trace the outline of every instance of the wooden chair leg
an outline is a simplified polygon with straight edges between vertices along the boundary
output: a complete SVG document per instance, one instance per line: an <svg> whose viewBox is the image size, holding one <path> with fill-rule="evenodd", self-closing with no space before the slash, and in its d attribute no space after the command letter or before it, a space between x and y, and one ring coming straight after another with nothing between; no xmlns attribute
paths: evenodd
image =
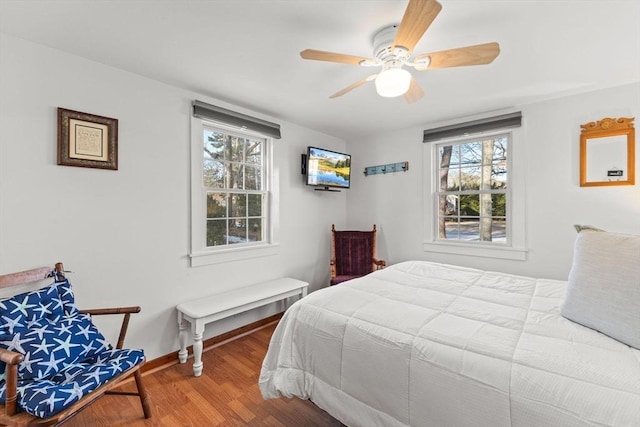
<svg viewBox="0 0 640 427"><path fill-rule="evenodd" d="M145 419L151 418L152 414L150 404L146 390L142 380L142 375L139 369L134 372L134 376L136 384L144 415Z"/></svg>

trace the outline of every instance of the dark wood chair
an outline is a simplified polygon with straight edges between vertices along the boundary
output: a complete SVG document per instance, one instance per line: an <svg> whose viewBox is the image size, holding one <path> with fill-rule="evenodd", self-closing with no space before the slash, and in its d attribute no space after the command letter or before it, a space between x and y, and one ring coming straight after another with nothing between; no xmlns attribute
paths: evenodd
<svg viewBox="0 0 640 427"><path fill-rule="evenodd" d="M25 412L19 405L17 388L18 382L18 367L25 359L25 355L13 350L0 347L0 359L5 365L5 384L6 390L5 404L0 406L0 424L12 426L51 425L57 425L62 423L86 408L98 399L108 394L121 395L133 395L139 397L145 418L150 418L152 414L148 396L144 386L140 369L144 363L144 357L142 352L138 350L142 355L138 363L124 370L110 379L105 383L54 415L47 418L41 418ZM0 288L9 288L20 287L24 290L24 284L39 281L39 285L47 277L53 277L56 283L66 280L62 263L57 263L53 269L46 267L0 276ZM124 341L131 314L140 312L140 306L97 309L79 310L77 312L91 316L112 315L122 315L123 317L117 344L115 349L123 350ZM138 389L134 392L115 390L125 381L132 377Z"/></svg>
<svg viewBox="0 0 640 427"><path fill-rule="evenodd" d="M385 267L387 261L376 259L376 226L374 223L372 231L339 231L335 229L335 225L332 224L331 253L330 268L331 266L331 285L335 285L345 281L360 277Z"/></svg>

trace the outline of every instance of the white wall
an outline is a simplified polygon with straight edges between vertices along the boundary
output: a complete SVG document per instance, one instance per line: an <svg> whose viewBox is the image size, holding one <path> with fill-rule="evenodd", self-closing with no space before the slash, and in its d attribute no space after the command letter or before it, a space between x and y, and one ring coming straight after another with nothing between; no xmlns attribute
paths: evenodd
<svg viewBox="0 0 640 427"><path fill-rule="evenodd" d="M411 259L418 259L565 280L570 269L575 235L573 224L589 224L617 232L640 234L640 192L637 178L635 186L595 187L579 187L579 149L580 125L607 117L635 117L637 129L640 110L640 84L636 83L517 107L523 114L523 140L514 141L515 147L524 157L525 169L516 172L525 174L526 188L526 237L529 250L526 261L509 261L490 258L440 254L422 251L424 233L423 226L422 184L424 171L422 133L424 129L441 125L426 123L421 127L396 131L348 142L348 151L352 154L355 171L348 201L348 224L350 228L369 227L375 222L380 229L378 256L394 263ZM364 176L361 172L365 167L409 160L409 171L382 175ZM636 178L640 176L640 148L636 146ZM435 108L424 99L422 108Z"/></svg>
<svg viewBox="0 0 640 427"><path fill-rule="evenodd" d="M330 224L346 224L346 193L319 193L304 186L300 170L300 156L310 144L344 152L345 142L293 124L259 114L42 46L0 34L0 274L61 262L74 273L70 276L80 305L84 308L140 304L143 311L132 320L127 345L144 348L150 360L178 349L175 305L185 300L264 280L286 275L310 282L312 290L324 286L329 280ZM282 124L283 139L274 141L274 156L280 190L280 250L279 255L191 269L187 256L189 245L189 185L190 103L196 98ZM57 107L119 119L119 171L101 170L56 165ZM270 307L257 313L249 313L207 329L205 339L275 312L278 307ZM105 325L110 338L114 328L110 323Z"/></svg>
<svg viewBox="0 0 640 427"><path fill-rule="evenodd" d="M525 262L426 253L422 251L423 221L422 194L422 131L431 124L353 141L344 141L289 123L103 65L1 34L0 39L0 274L61 262L75 272L70 277L82 306L142 305L143 311L132 320L127 344L144 348L150 360L178 349L175 305L187 299L285 275L309 281L314 290L328 283L330 225L368 228L375 222L379 228L379 255L392 263L409 259L426 259L523 274L564 279L570 267L575 223L588 223L619 232L640 233L640 186L581 188L578 184L579 125L608 116L638 117L640 85L636 84L522 106L525 140L517 142L525 149L528 258ZM276 256L196 268L188 267L189 229L189 106L195 98L281 123L283 139L275 141L274 155L280 189L280 252ZM119 171L109 171L56 165L57 106L119 119ZM352 153L354 166L352 189L338 193L315 192L304 186L300 172L300 156L310 144ZM276 306L208 328L207 338L275 312ZM409 172L365 177L361 172L367 166L409 160Z"/></svg>

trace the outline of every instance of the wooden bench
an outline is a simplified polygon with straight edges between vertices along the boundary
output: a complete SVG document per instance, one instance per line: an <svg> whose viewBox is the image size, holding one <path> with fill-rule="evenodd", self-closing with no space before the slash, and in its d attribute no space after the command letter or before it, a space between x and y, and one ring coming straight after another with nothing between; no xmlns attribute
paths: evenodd
<svg viewBox="0 0 640 427"><path fill-rule="evenodd" d="M205 325L249 310L292 297L297 297L301 298L307 295L308 283L290 278L281 278L237 289L230 291L185 302L177 305L180 349L178 355L180 363L185 363L188 355L187 346L187 323L190 323L194 343L193 347L194 361L193 368L194 376L200 376L203 368L202 358L203 342L202 342Z"/></svg>

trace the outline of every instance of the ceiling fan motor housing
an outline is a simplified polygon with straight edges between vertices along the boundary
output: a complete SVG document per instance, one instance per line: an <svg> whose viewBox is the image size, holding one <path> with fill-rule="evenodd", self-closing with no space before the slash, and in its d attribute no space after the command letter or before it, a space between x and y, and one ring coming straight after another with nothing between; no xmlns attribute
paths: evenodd
<svg viewBox="0 0 640 427"><path fill-rule="evenodd" d="M401 67L404 62L409 58L409 50L402 46L396 46L394 50L393 44L398 27L398 25L392 25L382 29L375 34L373 40L374 52L374 56L378 63L385 68L392 68Z"/></svg>

